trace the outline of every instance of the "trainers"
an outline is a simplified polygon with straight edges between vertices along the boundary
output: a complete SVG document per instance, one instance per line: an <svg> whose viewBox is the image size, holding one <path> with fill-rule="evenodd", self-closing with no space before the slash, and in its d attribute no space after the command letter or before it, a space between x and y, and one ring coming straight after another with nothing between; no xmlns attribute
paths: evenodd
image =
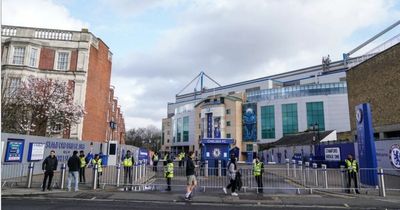
<svg viewBox="0 0 400 210"><path fill-rule="evenodd" d="M237 196L239 195L235 192L231 193L232 196Z"/></svg>
<svg viewBox="0 0 400 210"><path fill-rule="evenodd" d="M226 195L227 194L227 190L224 186L223 191Z"/></svg>

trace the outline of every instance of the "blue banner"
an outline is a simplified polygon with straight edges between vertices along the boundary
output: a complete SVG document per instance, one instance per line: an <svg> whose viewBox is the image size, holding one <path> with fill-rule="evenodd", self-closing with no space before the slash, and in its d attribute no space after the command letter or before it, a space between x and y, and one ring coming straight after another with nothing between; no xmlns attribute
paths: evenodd
<svg viewBox="0 0 400 210"><path fill-rule="evenodd" d="M5 159L5 162L22 162L24 147L24 140L22 139L8 139L7 143Z"/></svg>
<svg viewBox="0 0 400 210"><path fill-rule="evenodd" d="M377 169L377 164L376 153L374 137L373 135L372 118L370 104L366 103L355 106L357 127L358 154L359 160L359 168ZM360 170L360 182L364 184L374 186L378 185L377 170Z"/></svg>
<svg viewBox="0 0 400 210"><path fill-rule="evenodd" d="M201 143L204 144L231 144L233 143L233 139L202 139Z"/></svg>

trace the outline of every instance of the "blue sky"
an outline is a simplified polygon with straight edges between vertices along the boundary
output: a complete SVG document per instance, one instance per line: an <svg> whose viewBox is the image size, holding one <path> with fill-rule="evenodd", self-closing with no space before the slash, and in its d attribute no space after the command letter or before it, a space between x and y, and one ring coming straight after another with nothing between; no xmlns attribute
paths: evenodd
<svg viewBox="0 0 400 210"><path fill-rule="evenodd" d="M161 118L166 117L166 103L174 101L174 95L202 70L222 84L226 84L320 64L322 56L329 54L333 60L341 59L342 53L349 51L388 26L400 19L400 1L390 0L284 0L280 1L270 0L141 0L3 0L3 24L79 30L84 26L107 43L114 55L113 60L112 81L124 112L127 128L140 127L150 125L161 127ZM357 54L359 55L400 32L400 27L394 30Z"/></svg>

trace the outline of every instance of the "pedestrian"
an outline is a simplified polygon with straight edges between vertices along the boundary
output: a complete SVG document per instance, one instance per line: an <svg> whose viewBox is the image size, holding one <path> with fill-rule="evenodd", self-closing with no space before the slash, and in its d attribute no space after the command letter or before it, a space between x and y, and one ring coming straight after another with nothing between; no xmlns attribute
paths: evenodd
<svg viewBox="0 0 400 210"><path fill-rule="evenodd" d="M253 165L253 173L255 177L257 184L257 193L263 193L263 188L262 175L264 171L264 165L262 161L260 161L258 156L256 156L255 161L255 163Z"/></svg>
<svg viewBox="0 0 400 210"><path fill-rule="evenodd" d="M95 154L95 156L93 160L92 159L93 170L97 164L97 186L99 189L100 185L100 178L102 175L102 158L101 160L99 154Z"/></svg>
<svg viewBox="0 0 400 210"><path fill-rule="evenodd" d="M354 182L355 190L357 194L361 194L360 193L358 189L358 182L357 175L358 177L359 166L357 160L354 160L351 154L350 153L345 161L347 171L348 179L346 192L349 193L350 193L351 183L352 179Z"/></svg>
<svg viewBox="0 0 400 210"><path fill-rule="evenodd" d="M153 171L157 172L157 167L159 159L158 154L156 151L153 155L152 159L153 163Z"/></svg>
<svg viewBox="0 0 400 210"><path fill-rule="evenodd" d="M50 155L43 161L42 165L42 169L44 173L44 178L42 186L42 191L45 191L46 182L48 178L48 181L47 190L51 191L51 184L54 173L57 169L58 161L55 155L55 151L53 149L50 153Z"/></svg>
<svg viewBox="0 0 400 210"><path fill-rule="evenodd" d="M130 150L127 150L127 152L123 161L124 171L124 190L126 191L128 187L131 191L132 187L132 183L133 184L132 180L132 176L133 166L135 163L133 156L131 154ZM130 185L129 186L129 187L126 186ZM130 183L127 183L128 182Z"/></svg>
<svg viewBox="0 0 400 210"><path fill-rule="evenodd" d="M230 179L230 183L225 187L223 189L224 193L227 194L227 189L231 189L231 195L234 196L238 196L238 195L236 192L235 193L237 184L236 179L237 167L235 155L231 153L230 160L227 165L227 173Z"/></svg>
<svg viewBox="0 0 400 210"><path fill-rule="evenodd" d="M197 184L197 182L195 174L195 165L193 161L194 157L194 155L193 151L188 152L188 156L186 164L186 170L187 184L187 188L185 196L185 200L191 200L193 196L193 192Z"/></svg>
<svg viewBox="0 0 400 210"><path fill-rule="evenodd" d="M80 161L79 175L79 179L80 183L84 183L86 182L85 175L85 169L87 166L87 162L85 156L84 151L81 150L80 153L79 157Z"/></svg>
<svg viewBox="0 0 400 210"><path fill-rule="evenodd" d="M78 182L79 178L78 178L81 165L81 161L77 154L78 154L78 151L73 151L73 155L68 159L68 166L69 170L68 177L68 182L67 187L68 191L71 191L71 187L72 179L74 179L74 185L75 183L74 190L75 192L78 191Z"/></svg>
<svg viewBox="0 0 400 210"><path fill-rule="evenodd" d="M174 165L171 159L168 159L167 161L167 165L166 165L164 170L165 172L164 176L165 176L167 182L167 186L166 191L171 191L171 181L174 175Z"/></svg>

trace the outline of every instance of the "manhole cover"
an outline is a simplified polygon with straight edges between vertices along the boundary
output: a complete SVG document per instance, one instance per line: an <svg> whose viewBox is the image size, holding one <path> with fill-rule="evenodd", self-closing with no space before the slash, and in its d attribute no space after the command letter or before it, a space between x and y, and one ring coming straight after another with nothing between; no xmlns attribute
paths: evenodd
<svg viewBox="0 0 400 210"><path fill-rule="evenodd" d="M239 199L242 200L264 200L273 201L273 198L271 196L255 195L239 195Z"/></svg>
<svg viewBox="0 0 400 210"><path fill-rule="evenodd" d="M83 193L79 194L73 197L76 198L87 199L91 199L95 197L97 199L106 199L112 195L108 194L102 194L86 193Z"/></svg>

